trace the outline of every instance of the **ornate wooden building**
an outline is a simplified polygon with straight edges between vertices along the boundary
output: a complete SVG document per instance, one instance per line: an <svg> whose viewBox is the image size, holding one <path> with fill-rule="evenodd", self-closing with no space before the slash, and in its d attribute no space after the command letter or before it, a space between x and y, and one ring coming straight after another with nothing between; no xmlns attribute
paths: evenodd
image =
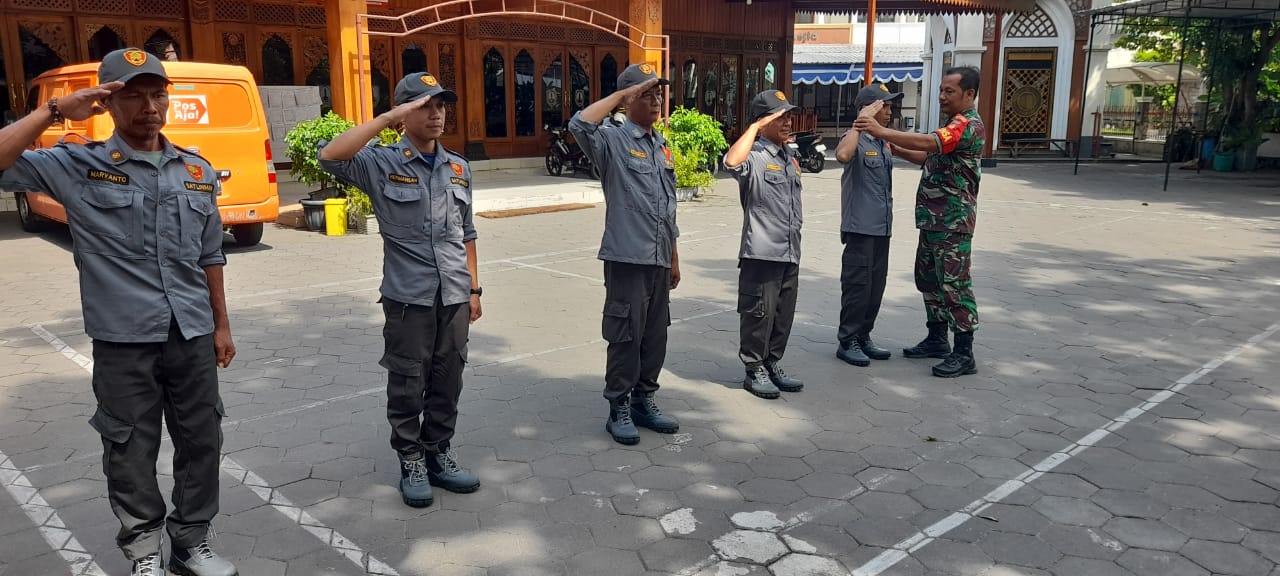
<svg viewBox="0 0 1280 576"><path fill-rule="evenodd" d="M446 142L476 158L540 155L545 147L545 126L565 124L571 114L613 89L617 72L635 61L666 66L673 82L670 105L697 108L720 119L732 134L742 127L746 100L757 91L789 85L794 14L799 9L822 9L821 2L799 0L613 0L0 0L0 110L8 121L21 115L32 106L28 93L32 78L59 65L96 60L112 49L136 45L163 57L239 64L250 68L261 85L315 85L331 108L352 119L389 109L394 82L405 73L428 69L461 97L447 128ZM882 10L921 7L934 11L982 9L1010 4L994 0L881 0ZM398 21L388 19L426 7L433 9Z"/></svg>

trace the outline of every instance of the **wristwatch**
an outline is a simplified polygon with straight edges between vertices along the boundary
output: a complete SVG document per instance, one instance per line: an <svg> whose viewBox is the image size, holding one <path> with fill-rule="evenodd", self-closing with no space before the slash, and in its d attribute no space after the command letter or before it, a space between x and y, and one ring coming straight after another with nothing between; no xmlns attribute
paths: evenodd
<svg viewBox="0 0 1280 576"><path fill-rule="evenodd" d="M477 296L482 296L483 291L483 287L478 287L470 289L470 294Z"/></svg>

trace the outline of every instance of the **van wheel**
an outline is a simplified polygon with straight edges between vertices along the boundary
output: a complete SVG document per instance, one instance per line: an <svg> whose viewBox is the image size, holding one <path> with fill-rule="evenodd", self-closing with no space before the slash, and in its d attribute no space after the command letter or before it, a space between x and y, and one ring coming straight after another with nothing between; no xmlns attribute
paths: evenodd
<svg viewBox="0 0 1280 576"><path fill-rule="evenodd" d="M231 227L231 232L238 245L247 247L259 244L262 238L264 230L264 223L255 223L253 224L235 225Z"/></svg>
<svg viewBox="0 0 1280 576"><path fill-rule="evenodd" d="M33 213L26 194L18 192L15 196L21 227L25 231L31 233L38 233L45 229L46 222L41 218Z"/></svg>

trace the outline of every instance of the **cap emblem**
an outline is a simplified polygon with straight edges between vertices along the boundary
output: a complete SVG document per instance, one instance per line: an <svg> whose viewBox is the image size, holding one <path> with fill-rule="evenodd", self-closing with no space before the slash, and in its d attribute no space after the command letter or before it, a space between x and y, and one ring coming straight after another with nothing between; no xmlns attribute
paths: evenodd
<svg viewBox="0 0 1280 576"><path fill-rule="evenodd" d="M776 91L778 92L775 92L775 97L779 100L785 102L787 99L784 93L780 91Z"/></svg>
<svg viewBox="0 0 1280 576"><path fill-rule="evenodd" d="M886 85L882 84L879 85L879 86L882 91L887 93L890 91L889 90Z"/></svg>
<svg viewBox="0 0 1280 576"><path fill-rule="evenodd" d="M429 74L424 74L421 78L422 83L428 86L433 87L438 85L437 79L433 76Z"/></svg>
<svg viewBox="0 0 1280 576"><path fill-rule="evenodd" d="M133 66L139 67L147 62L148 56L146 52L136 49L132 49L124 52L123 55L124 60Z"/></svg>
<svg viewBox="0 0 1280 576"><path fill-rule="evenodd" d="M653 68L648 64L639 64L639 71L644 74L647 75L653 74L654 72Z"/></svg>

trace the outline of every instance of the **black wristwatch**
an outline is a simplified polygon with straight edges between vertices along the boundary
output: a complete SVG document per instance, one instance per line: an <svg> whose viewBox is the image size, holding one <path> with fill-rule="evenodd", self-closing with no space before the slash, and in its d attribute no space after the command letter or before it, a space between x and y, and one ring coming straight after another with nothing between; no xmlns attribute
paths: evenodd
<svg viewBox="0 0 1280 576"><path fill-rule="evenodd" d="M482 296L483 291L483 287L478 287L470 289L470 294L477 296Z"/></svg>

